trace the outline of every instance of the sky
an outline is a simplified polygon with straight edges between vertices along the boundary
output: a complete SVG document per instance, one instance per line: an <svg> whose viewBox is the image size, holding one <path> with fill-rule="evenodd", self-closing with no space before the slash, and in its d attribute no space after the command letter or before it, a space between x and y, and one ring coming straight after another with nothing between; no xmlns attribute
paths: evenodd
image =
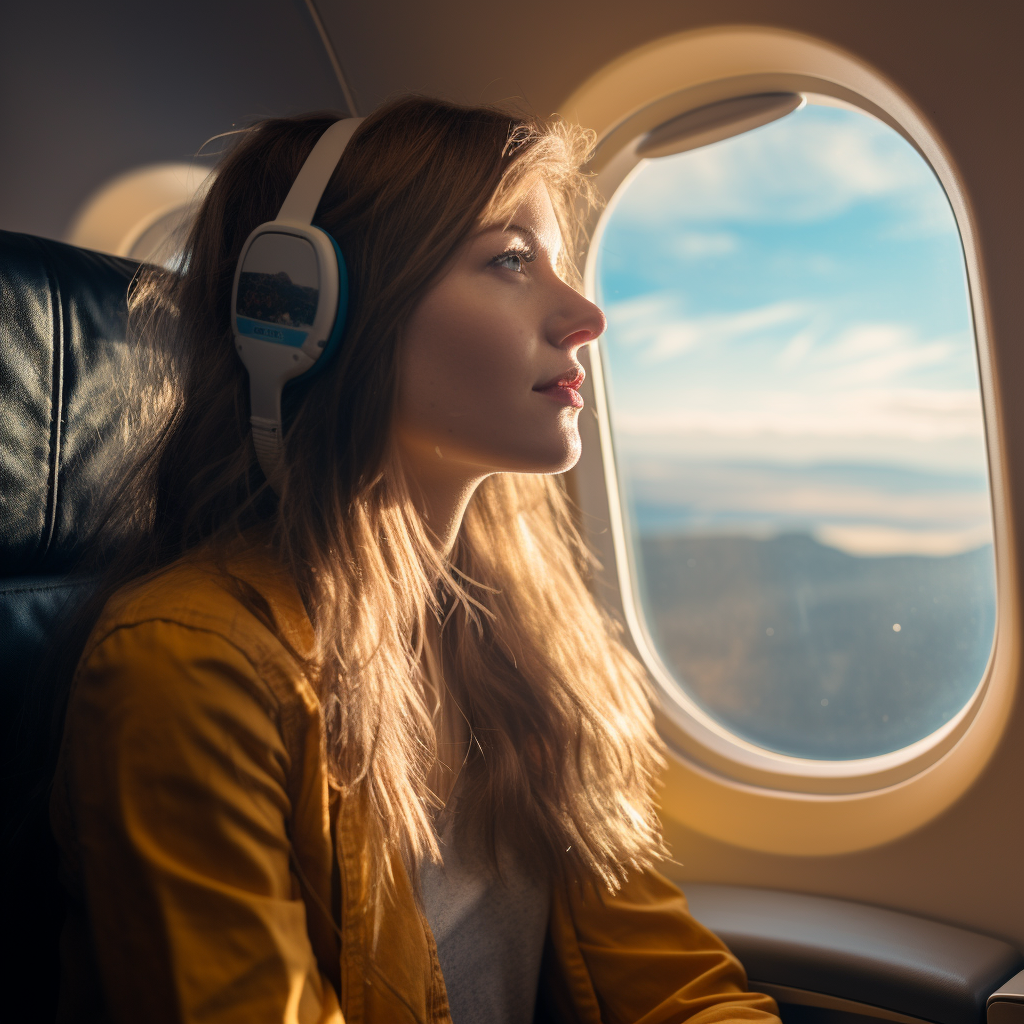
<svg viewBox="0 0 1024 1024"><path fill-rule="evenodd" d="M895 130L865 114L844 108L808 105L777 122L709 147L641 164L619 191L605 217L597 253L597 296L610 321L602 346L620 477L639 530L765 534L806 529L822 542L858 555L957 553L991 541L991 528L981 403L962 247L946 194L925 161Z"/></svg>

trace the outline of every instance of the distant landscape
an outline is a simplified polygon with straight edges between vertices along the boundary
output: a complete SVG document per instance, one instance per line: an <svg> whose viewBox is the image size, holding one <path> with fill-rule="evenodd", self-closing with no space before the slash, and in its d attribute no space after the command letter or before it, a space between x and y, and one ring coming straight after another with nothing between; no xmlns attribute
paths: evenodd
<svg viewBox="0 0 1024 1024"><path fill-rule="evenodd" d="M981 680L989 656L995 623L994 563L992 545L945 557L910 555L859 557L822 545L807 533L790 533L768 538L660 533L644 536L638 541L636 562L641 596L653 642L664 663L708 712L748 740L779 752L821 759L857 758L893 751L925 736L958 712Z"/></svg>

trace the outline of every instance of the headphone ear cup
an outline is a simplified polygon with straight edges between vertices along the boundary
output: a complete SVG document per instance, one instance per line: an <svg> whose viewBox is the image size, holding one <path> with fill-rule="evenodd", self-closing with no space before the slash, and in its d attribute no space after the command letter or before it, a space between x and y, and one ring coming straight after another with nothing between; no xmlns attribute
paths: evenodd
<svg viewBox="0 0 1024 1024"><path fill-rule="evenodd" d="M336 258L338 283L338 296L337 309L331 332L322 351L311 368L294 380L303 380L320 372L329 364L340 347L347 323L350 292L348 271L344 256L337 242L331 234L319 228L313 228L324 234L330 242Z"/></svg>

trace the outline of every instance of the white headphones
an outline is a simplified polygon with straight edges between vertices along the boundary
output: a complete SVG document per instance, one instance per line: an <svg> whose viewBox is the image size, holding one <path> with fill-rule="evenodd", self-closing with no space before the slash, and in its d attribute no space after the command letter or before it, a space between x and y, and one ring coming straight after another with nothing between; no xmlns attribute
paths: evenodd
<svg viewBox="0 0 1024 1024"><path fill-rule="evenodd" d="M338 121L325 131L303 164L275 220L258 225L245 241L237 264L232 291L232 325L237 351L250 377L251 425L257 459L268 481L274 487L283 448L281 402L283 388L289 381L324 367L341 341L347 315L349 294L348 274L344 258L333 236L311 224L321 198L345 148L362 119L352 118Z"/></svg>

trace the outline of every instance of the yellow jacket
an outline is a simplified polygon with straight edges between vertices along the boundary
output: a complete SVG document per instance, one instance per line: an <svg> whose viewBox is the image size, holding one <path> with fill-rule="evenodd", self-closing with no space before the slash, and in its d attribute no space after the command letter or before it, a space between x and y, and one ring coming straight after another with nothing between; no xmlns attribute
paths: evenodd
<svg viewBox="0 0 1024 1024"><path fill-rule="evenodd" d="M225 588L212 566L191 558L114 596L84 650L72 694L51 811L71 906L62 941L61 1021L343 1024L446 1024L451 1021L434 943L402 863L396 858L397 895L382 911L376 942L367 898L361 806L328 785L318 702L310 684L284 643ZM563 1024L777 1021L771 998L746 991L745 972L721 942L689 916L682 894L657 872L636 873L614 897L598 886L555 885L536 1016ZM300 654L311 651L312 629L295 587L268 560L255 555L232 567L265 596L281 633Z"/></svg>

